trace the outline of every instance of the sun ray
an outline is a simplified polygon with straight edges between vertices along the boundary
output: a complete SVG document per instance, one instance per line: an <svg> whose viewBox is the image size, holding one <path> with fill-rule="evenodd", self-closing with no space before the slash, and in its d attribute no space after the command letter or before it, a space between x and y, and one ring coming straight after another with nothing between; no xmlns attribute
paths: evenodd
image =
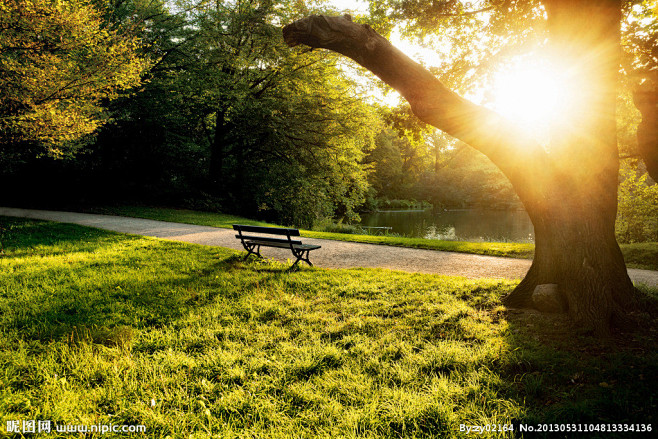
<svg viewBox="0 0 658 439"><path fill-rule="evenodd" d="M513 121L544 144L548 143L551 130L573 117L575 111L574 94L564 77L563 73L552 63L545 61L520 61L501 70L495 75L492 88L488 96L490 106L504 116Z"/></svg>

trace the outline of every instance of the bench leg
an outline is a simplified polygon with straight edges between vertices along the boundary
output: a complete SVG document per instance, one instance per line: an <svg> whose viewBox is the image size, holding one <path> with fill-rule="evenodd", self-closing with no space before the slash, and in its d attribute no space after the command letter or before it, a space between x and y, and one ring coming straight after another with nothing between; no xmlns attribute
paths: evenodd
<svg viewBox="0 0 658 439"><path fill-rule="evenodd" d="M313 266L309 259L309 254L310 250L293 250L293 255L297 258L293 265L291 266L291 270L295 267L296 267L299 262L299 261L303 261L307 262L309 266ZM306 257L304 257L304 253L306 253Z"/></svg>
<svg viewBox="0 0 658 439"><path fill-rule="evenodd" d="M244 244L243 242L243 246L248 253L247 254L243 259L243 261L247 259L252 253L260 258L262 258L262 256L260 253L260 245L251 244ZM254 248L256 248L256 251L254 251Z"/></svg>

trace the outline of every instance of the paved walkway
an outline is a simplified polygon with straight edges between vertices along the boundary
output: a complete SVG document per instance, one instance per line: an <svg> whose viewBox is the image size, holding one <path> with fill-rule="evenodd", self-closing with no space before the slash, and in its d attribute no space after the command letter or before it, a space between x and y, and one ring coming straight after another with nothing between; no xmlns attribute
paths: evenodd
<svg viewBox="0 0 658 439"><path fill-rule="evenodd" d="M345 268L364 267L383 268L415 272L463 276L469 278L491 277L496 278L519 279L523 277L530 266L531 261L527 260L418 249L413 249L380 245L307 238L303 238L304 243L321 245L322 249L311 252L311 260L317 267L332 268ZM198 244L225 247L239 250L243 249L233 230L210 227L117 216L0 207L0 215L29 218L76 224L114 231ZM629 275L634 282L658 286L658 272L649 270L629 269ZM286 262L292 257L289 250L270 248L264 248L262 252L265 256Z"/></svg>

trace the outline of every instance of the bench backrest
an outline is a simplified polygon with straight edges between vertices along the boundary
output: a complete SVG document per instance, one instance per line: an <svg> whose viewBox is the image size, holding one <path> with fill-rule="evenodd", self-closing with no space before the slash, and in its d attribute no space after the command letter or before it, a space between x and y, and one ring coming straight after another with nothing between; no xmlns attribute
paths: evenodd
<svg viewBox="0 0 658 439"><path fill-rule="evenodd" d="M278 235L293 236L300 236L300 233L298 229L288 228L268 227L258 226L242 225L234 224L233 228L241 234L242 232L251 233L258 233Z"/></svg>

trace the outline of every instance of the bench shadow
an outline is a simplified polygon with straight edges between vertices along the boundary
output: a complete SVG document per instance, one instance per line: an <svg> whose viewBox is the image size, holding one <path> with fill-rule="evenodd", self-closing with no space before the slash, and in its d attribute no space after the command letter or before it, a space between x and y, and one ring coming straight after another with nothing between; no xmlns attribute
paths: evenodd
<svg viewBox="0 0 658 439"><path fill-rule="evenodd" d="M294 273L303 271L309 269L315 268L314 266L310 266L305 262L301 261L295 265L293 260L289 258L286 262L282 262L276 259L265 256L258 257L252 254L248 254L246 251L242 251L240 254L230 258L233 266L238 267L240 263L246 263L251 264L251 268L259 272L265 272L281 274L282 273Z"/></svg>

